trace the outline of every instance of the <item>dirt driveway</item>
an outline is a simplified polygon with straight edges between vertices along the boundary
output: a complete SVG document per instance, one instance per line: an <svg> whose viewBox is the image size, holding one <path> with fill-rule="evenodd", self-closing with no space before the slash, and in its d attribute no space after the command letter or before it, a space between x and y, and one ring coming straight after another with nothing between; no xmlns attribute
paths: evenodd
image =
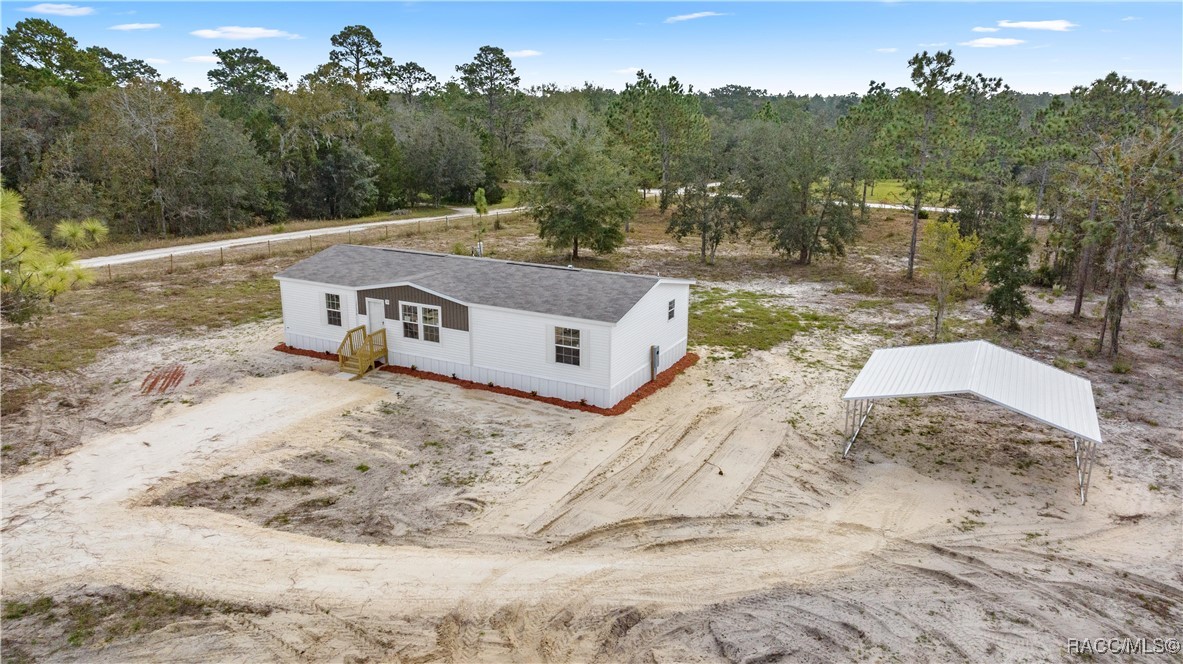
<svg viewBox="0 0 1183 664"><path fill-rule="evenodd" d="M4 481L3 592L6 598L66 593L83 585L141 588L277 608L270 616L240 616L176 626L75 655L83 660L150 661L167 651L177 661L473 661L733 661L777 655L801 660L966 659L987 652L1002 660L1059 658L1068 638L1099 634L1169 636L1183 608L1177 486L1149 488L1142 472L1127 463L1126 430L1101 455L1087 508L1075 504L1070 449L1061 436L981 404L949 400L885 405L869 423L854 460L840 461L841 393L878 338L845 330L816 330L785 346L731 360L705 360L623 416L609 418L382 372L352 383L310 369L309 361L267 351L257 340L235 350L267 374L207 389L205 400L186 401L183 392L139 426L106 434ZM1177 431L1175 420L1149 428L1152 435Z"/></svg>

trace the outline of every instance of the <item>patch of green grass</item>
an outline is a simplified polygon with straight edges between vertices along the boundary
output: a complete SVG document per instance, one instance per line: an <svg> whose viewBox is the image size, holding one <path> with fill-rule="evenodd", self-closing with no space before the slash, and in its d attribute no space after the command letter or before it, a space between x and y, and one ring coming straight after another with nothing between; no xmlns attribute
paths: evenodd
<svg viewBox="0 0 1183 664"><path fill-rule="evenodd" d="M36 615L49 614L55 606L54 600L50 597L46 596L35 599L29 602L24 602L16 601L4 603L2 615L4 620L14 620L23 618L29 615Z"/></svg>
<svg viewBox="0 0 1183 664"><path fill-rule="evenodd" d="M877 293L879 289L879 284L877 280L870 276L858 273L844 272L839 278L842 283L852 292L862 295L873 295ZM887 305L892 302L884 300Z"/></svg>
<svg viewBox="0 0 1183 664"><path fill-rule="evenodd" d="M961 523L956 526L959 531L964 532L968 532L985 525L985 522L972 519L968 517L963 517Z"/></svg>
<svg viewBox="0 0 1183 664"><path fill-rule="evenodd" d="M50 597L41 597L25 602L5 602L3 616L5 620L17 620L30 616L40 615L48 622L59 623L68 644L74 648L99 643L108 643L117 639L155 630L183 619L190 619L208 616L213 612L267 614L268 610L153 591L127 591L117 589L95 597L57 601Z"/></svg>
<svg viewBox="0 0 1183 664"><path fill-rule="evenodd" d="M1119 359L1115 360L1111 368L1112 372L1118 374L1129 374L1132 370L1132 366L1128 360L1123 359Z"/></svg>
<svg viewBox="0 0 1183 664"><path fill-rule="evenodd" d="M297 476L292 476L276 485L278 489L284 489L310 487L316 485L317 481L314 477L302 475L295 475Z"/></svg>
<svg viewBox="0 0 1183 664"><path fill-rule="evenodd" d="M19 413L32 403L48 395L53 390L53 386L47 383L35 383L28 385L5 389L0 400L0 415L7 416Z"/></svg>
<svg viewBox="0 0 1183 664"><path fill-rule="evenodd" d="M370 468L367 464L363 463L362 463L355 467L357 468L355 469L363 473L367 472Z"/></svg>
<svg viewBox="0 0 1183 664"><path fill-rule="evenodd" d="M242 279L211 282L201 273L171 275L163 281L122 281L97 285L84 290L67 292L56 299L55 311L38 322L21 327L5 327L2 340L6 363L40 372L73 369L93 363L99 353L130 337L153 334L203 334L209 330L277 317L280 313L280 299L272 268L254 269Z"/></svg>
<svg viewBox="0 0 1183 664"><path fill-rule="evenodd" d="M266 487L271 484L271 478L267 476L259 476L254 482L254 486L258 488Z"/></svg>
<svg viewBox="0 0 1183 664"><path fill-rule="evenodd" d="M873 189L868 188L867 201L872 202L894 204L911 204L912 197L906 190L902 180L889 179L876 181ZM940 192L932 192L924 197L923 204L927 206L937 206L942 202L943 196Z"/></svg>
<svg viewBox="0 0 1183 664"><path fill-rule="evenodd" d="M729 292L719 289L708 289L696 292L689 323L690 344L718 347L729 351L733 357L741 357L751 350L767 350L793 338L797 333L808 329L838 325L838 318L807 311L799 311L780 303L787 302L788 298L746 291Z"/></svg>

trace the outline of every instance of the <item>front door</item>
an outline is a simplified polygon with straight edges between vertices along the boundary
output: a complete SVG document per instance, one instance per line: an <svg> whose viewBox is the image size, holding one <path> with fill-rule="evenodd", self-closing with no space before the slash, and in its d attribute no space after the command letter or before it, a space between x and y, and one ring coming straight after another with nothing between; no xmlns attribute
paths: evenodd
<svg viewBox="0 0 1183 664"><path fill-rule="evenodd" d="M385 308L385 302L381 300L366 298L366 304L368 323L367 327L370 334L384 328Z"/></svg>

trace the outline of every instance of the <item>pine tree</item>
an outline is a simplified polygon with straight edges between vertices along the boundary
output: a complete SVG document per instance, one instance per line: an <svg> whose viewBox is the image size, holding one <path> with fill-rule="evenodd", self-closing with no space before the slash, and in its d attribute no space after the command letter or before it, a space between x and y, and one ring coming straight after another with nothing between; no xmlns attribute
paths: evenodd
<svg viewBox="0 0 1183 664"><path fill-rule="evenodd" d="M1008 202L1003 219L984 239L986 272L986 278L992 286L985 299L985 305L991 311L993 321L1012 330L1018 330L1018 320L1027 317L1031 310L1023 286L1030 282L1029 258L1034 240L1026 235L1023 214L1018 199L1013 197Z"/></svg>

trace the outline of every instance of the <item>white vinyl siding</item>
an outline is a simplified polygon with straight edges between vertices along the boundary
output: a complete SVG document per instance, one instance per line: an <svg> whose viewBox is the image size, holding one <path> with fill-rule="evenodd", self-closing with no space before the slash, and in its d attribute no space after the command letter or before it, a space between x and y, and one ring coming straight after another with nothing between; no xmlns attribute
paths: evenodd
<svg viewBox="0 0 1183 664"><path fill-rule="evenodd" d="M280 291L284 323L284 342L292 347L323 352L336 352L346 330L356 325L356 293L350 289L295 281L280 280ZM336 295L339 299L340 325L330 324L327 295Z"/></svg>
<svg viewBox="0 0 1183 664"><path fill-rule="evenodd" d="M622 399L650 380L650 348L655 345L660 347L659 372L668 369L685 355L687 344L687 327L688 315L679 315L689 311L689 285L664 282L657 285L638 302L634 307L613 329L612 347L611 392L613 400ZM669 317L671 300L675 317Z"/></svg>
<svg viewBox="0 0 1183 664"><path fill-rule="evenodd" d="M606 388L609 381L611 324L509 310L472 306L469 310L472 345L472 361L477 367L532 376L579 385ZM579 330L580 364L577 366L555 362L555 328L567 328Z"/></svg>

